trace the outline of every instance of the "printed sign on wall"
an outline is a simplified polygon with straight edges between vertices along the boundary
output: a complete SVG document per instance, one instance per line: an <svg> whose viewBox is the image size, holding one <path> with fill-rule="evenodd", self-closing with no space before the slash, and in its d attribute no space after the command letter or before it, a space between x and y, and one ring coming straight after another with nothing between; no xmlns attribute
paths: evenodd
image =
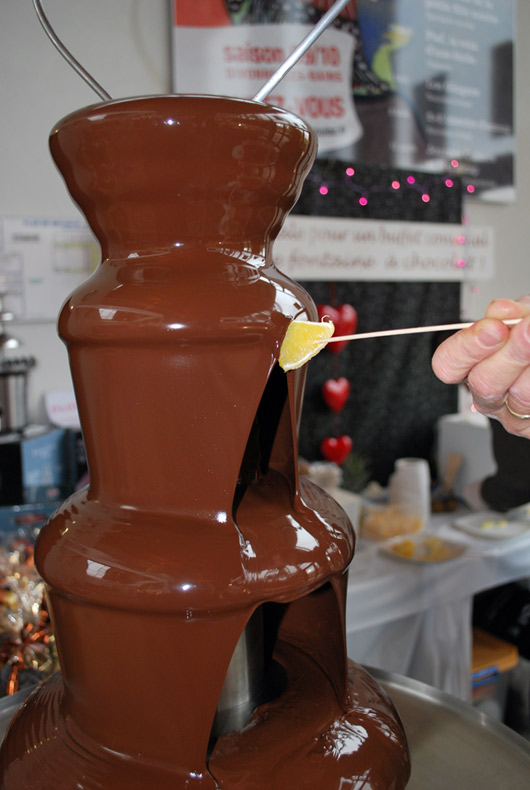
<svg viewBox="0 0 530 790"><path fill-rule="evenodd" d="M503 202L514 199L513 52L515 0L353 0L281 83L267 101L300 114L319 134L319 156L433 172L445 172L452 168L475 196ZM252 98L333 2L328 0L173 0L173 77L175 91Z"/></svg>
<svg viewBox="0 0 530 790"><path fill-rule="evenodd" d="M305 9L289 18L305 20L305 24L293 21L277 24L272 13L266 13L262 5L260 16L250 15L249 19L260 19L260 24L246 23L247 16L243 12L246 4L241 4L239 14L233 10L237 4L222 0L205 0L212 9L211 17L198 10L197 3L176 1L174 36L174 84L178 92L191 93L197 92L246 98L252 98L312 28L307 22ZM294 112L309 121L319 135L319 154L354 144L362 134L351 91L351 78L355 39L346 32L332 27L325 32L267 99L268 103ZM220 24L212 27L215 17Z"/></svg>
<svg viewBox="0 0 530 790"><path fill-rule="evenodd" d="M446 281L481 280L490 278L494 271L494 235L491 227L468 227L446 223L401 222L369 220L353 220L335 217L304 217L291 215L287 219L284 227L275 243L273 257L276 264L282 271L297 280L378 281Z"/></svg>

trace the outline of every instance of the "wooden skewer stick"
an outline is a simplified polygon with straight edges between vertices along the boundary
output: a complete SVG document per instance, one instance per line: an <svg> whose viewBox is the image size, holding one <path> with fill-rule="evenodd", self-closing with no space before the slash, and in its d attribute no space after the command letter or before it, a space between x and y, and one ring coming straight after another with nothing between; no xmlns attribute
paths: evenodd
<svg viewBox="0 0 530 790"><path fill-rule="evenodd" d="M469 322L465 323L458 323L443 325L438 325L378 331L341 336L334 336L329 339L320 340L316 340L315 343L323 345L330 343L348 340L366 339L402 335L444 331L458 330L471 327L475 322ZM507 319L502 322L510 326L518 323L523 319L519 318L517 319Z"/></svg>

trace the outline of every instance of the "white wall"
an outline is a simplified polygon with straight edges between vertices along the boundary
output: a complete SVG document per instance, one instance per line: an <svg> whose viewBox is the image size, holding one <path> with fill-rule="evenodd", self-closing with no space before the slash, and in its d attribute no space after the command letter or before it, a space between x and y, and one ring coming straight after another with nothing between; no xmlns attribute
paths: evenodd
<svg viewBox="0 0 530 790"><path fill-rule="evenodd" d="M60 56L49 41L36 17L31 0L0 0L0 176L0 216L34 216L67 219L79 216L51 159L48 150L48 135L56 121L78 108L99 101L97 96ZM170 88L170 8L167 0L44 0L43 7L58 36L96 80L114 97L168 92ZM57 336L55 323L40 324L17 324L11 331L24 342L23 352L36 356L37 366L29 375L29 413L31 421L42 422L44 418L43 395L45 391L70 387L71 383L65 348Z"/></svg>
<svg viewBox="0 0 530 790"><path fill-rule="evenodd" d="M99 99L61 58L46 37L37 20L30 0L0 0L0 216L23 215L67 219L78 215L49 156L46 139L55 121L72 111ZM170 0L45 0L44 8L59 37L77 58L113 97L166 92L170 90ZM518 0L516 66L517 168L516 173L518 197L515 204L487 204L471 199L467 200L465 210L471 224L489 225L496 230L498 274L493 281L480 284L477 293L464 286L465 317L478 317L492 297L499 295L515 297L529 291L527 253L529 230L527 208L530 204L530 107L527 75L530 71L530 1ZM44 391L71 386L65 350L56 335L55 324L17 325L14 332L24 341L24 353L36 355L38 366L30 373L29 406L31 420L40 421L44 418L42 399Z"/></svg>

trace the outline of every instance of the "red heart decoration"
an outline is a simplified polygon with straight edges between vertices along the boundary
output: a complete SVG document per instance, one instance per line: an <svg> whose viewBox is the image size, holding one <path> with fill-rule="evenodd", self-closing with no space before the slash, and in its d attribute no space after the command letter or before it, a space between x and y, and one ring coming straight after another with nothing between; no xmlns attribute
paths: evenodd
<svg viewBox="0 0 530 790"><path fill-rule="evenodd" d="M344 304L336 308L329 305L319 305L317 309L320 320L327 316L333 323L335 328L334 333L336 336L354 334L357 327L358 319L357 312L353 306L349 304ZM340 341L335 343L331 343L326 347L333 353L338 353L347 345L349 341Z"/></svg>
<svg viewBox="0 0 530 790"><path fill-rule="evenodd" d="M339 465L343 464L351 452L353 444L351 437L344 435L340 437L329 437L324 439L320 444L320 450L322 454L326 459Z"/></svg>
<svg viewBox="0 0 530 790"><path fill-rule="evenodd" d="M333 412L337 413L341 411L347 401L350 391L350 382L344 377L336 379L327 379L322 386L322 395L326 404Z"/></svg>

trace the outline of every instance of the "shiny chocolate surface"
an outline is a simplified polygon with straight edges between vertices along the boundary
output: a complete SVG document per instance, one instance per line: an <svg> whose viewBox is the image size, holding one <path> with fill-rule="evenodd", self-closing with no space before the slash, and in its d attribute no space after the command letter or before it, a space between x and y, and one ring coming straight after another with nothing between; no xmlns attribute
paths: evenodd
<svg viewBox="0 0 530 790"><path fill-rule="evenodd" d="M305 371L283 372L276 363L288 323L295 318L316 319L316 308L304 289L274 268L271 245L296 198L315 155L315 136L298 117L263 104L216 97L161 96L111 102L87 108L62 119L50 136L51 152L69 188L101 244L102 262L92 276L69 297L61 313L58 330L68 349L89 464L90 486L67 500L42 531L36 549L37 566L45 581L61 663L61 674L39 688L16 717L0 754L3 789L130 790L137 788L346 789L400 790L406 783L409 768L405 735L393 706L363 671L347 663L344 633L345 576L354 551L354 535L346 515L328 495L297 476L297 438ZM248 621L261 608L265 668L283 680L242 730L212 738L212 727L229 662Z"/></svg>

